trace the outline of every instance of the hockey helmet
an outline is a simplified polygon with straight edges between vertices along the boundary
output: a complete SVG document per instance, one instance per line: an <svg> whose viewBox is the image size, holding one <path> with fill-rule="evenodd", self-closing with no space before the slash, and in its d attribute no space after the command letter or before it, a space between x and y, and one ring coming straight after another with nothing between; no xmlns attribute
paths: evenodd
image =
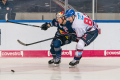
<svg viewBox="0 0 120 80"><path fill-rule="evenodd" d="M56 15L56 17L58 17L62 18L64 15L64 11L60 12L59 11Z"/></svg>
<svg viewBox="0 0 120 80"><path fill-rule="evenodd" d="M65 16L66 18L71 17L74 15L75 15L75 11L73 9L69 9L65 12Z"/></svg>

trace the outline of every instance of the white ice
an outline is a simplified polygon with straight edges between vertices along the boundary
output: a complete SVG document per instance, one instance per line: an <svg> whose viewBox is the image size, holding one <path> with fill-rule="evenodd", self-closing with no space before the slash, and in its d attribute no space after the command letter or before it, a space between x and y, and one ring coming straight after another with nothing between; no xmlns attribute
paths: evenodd
<svg viewBox="0 0 120 80"><path fill-rule="evenodd" d="M81 60L79 66L78 64L76 68L69 68L69 62L74 58L62 58L62 61L59 67L53 67L48 65L48 60L52 59L50 58L0 58L0 80L120 80L120 58L118 57L93 57L89 58L87 57L83 57ZM16 72L11 72L11 70L13 70Z"/></svg>

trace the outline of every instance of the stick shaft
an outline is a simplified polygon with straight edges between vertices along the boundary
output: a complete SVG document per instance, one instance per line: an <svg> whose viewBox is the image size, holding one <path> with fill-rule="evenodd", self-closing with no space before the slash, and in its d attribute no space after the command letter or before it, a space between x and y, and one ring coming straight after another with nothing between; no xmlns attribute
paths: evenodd
<svg viewBox="0 0 120 80"><path fill-rule="evenodd" d="M16 40L22 45L27 46L35 44L46 41L56 38L60 37L58 36L59 37L54 37L47 39L35 42L27 44L24 43L19 40ZM62 35L60 36L66 36L66 34ZM74 33L69 33L72 34L76 34Z"/></svg>
<svg viewBox="0 0 120 80"><path fill-rule="evenodd" d="M24 43L19 40L17 40L19 44L20 43L22 45L27 46L35 44L46 41L53 39L55 39L53 38L55 37L51 38L39 41L27 44Z"/></svg>
<svg viewBox="0 0 120 80"><path fill-rule="evenodd" d="M26 46L35 44L46 41L53 39L54 38L50 38L48 39L47 39L40 41L35 42L27 44L25 45L28 45Z"/></svg>
<svg viewBox="0 0 120 80"><path fill-rule="evenodd" d="M8 13L6 13L5 20L6 18L6 22L18 24L23 25L36 27L40 27L40 26L27 24L22 23L14 22L8 20Z"/></svg>
<svg viewBox="0 0 120 80"><path fill-rule="evenodd" d="M7 20L7 22L12 23L23 25L36 27L41 27L39 26L33 25L21 23L13 22Z"/></svg>

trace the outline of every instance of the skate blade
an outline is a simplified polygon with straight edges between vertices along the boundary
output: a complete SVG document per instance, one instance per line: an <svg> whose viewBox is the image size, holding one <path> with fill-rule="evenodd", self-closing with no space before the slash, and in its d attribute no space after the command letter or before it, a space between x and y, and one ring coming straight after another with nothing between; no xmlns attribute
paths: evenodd
<svg viewBox="0 0 120 80"><path fill-rule="evenodd" d="M59 67L61 65L57 64L54 64L54 67Z"/></svg>
<svg viewBox="0 0 120 80"><path fill-rule="evenodd" d="M78 65L71 66L70 64L69 68L76 68L77 66Z"/></svg>

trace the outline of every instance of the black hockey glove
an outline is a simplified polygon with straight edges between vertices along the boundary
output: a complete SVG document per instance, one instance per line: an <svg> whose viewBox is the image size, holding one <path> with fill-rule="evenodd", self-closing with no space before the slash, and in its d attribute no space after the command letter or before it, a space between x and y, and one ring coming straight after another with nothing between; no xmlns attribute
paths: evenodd
<svg viewBox="0 0 120 80"><path fill-rule="evenodd" d="M45 23L41 26L41 30L47 30L49 27L46 25L49 23Z"/></svg>
<svg viewBox="0 0 120 80"><path fill-rule="evenodd" d="M77 36L74 34L69 34L68 36L70 40L75 41L76 43L77 39Z"/></svg>

